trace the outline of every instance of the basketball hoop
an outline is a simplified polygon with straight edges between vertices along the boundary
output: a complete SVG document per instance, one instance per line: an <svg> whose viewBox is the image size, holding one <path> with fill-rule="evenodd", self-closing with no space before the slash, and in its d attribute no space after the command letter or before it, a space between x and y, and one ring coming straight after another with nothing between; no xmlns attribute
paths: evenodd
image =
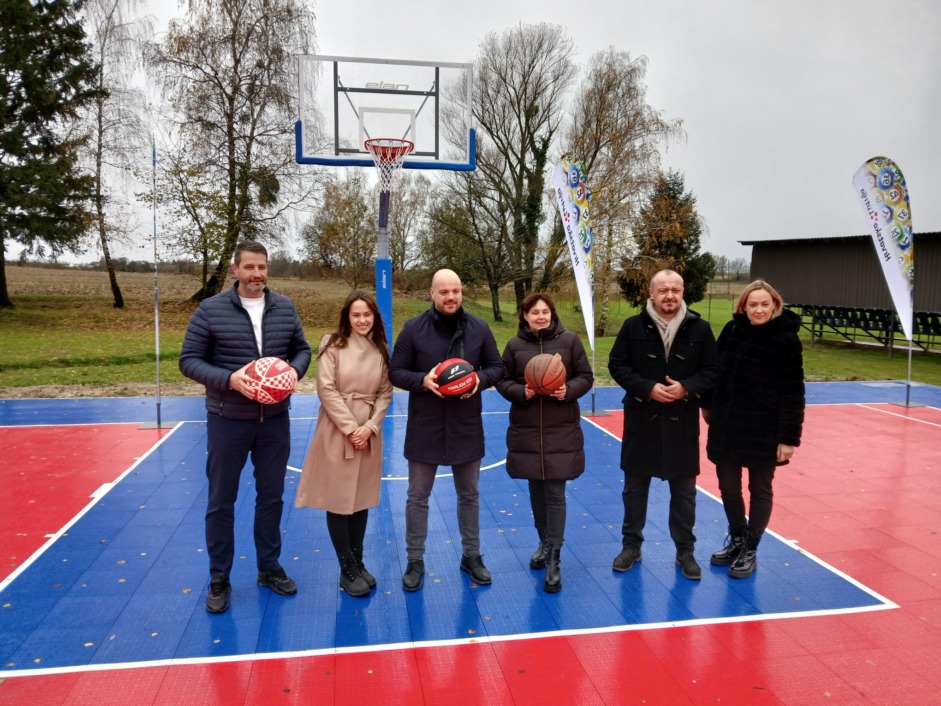
<svg viewBox="0 0 941 706"><path fill-rule="evenodd" d="M372 155L379 174L379 185L381 193L391 193L393 189L394 179L405 159L414 150L414 144L410 140L391 138L367 139L363 145Z"/></svg>

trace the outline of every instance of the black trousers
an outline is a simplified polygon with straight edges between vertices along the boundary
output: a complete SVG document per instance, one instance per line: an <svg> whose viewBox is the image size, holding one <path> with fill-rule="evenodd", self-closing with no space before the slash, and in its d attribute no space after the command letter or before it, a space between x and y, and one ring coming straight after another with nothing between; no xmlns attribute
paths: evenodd
<svg viewBox="0 0 941 706"><path fill-rule="evenodd" d="M696 539L693 530L695 523L696 501L696 481L695 476L670 479L669 531L678 553L693 552ZM644 539L643 530L646 523L649 489L652 478L645 476L639 476L625 473L625 485L622 495L625 513L622 527L623 543L624 547L640 547Z"/></svg>
<svg viewBox="0 0 941 706"><path fill-rule="evenodd" d="M759 535L764 532L769 523L773 504L773 490L772 485L776 466L764 467L748 467L749 508L747 521L745 513L745 505L742 488L743 466L729 462L720 462L716 468L722 500L731 533L741 535L747 526L753 533Z"/></svg>
<svg viewBox="0 0 941 706"><path fill-rule="evenodd" d="M208 418L208 451L206 471L209 485L205 522L206 541L211 573L230 574L234 556L234 514L242 470L250 454L252 463L255 489L254 536L258 571L278 569L281 549L281 524L286 467L290 452L290 421L288 412L263 420L233 420L209 413Z"/></svg>
<svg viewBox="0 0 941 706"><path fill-rule="evenodd" d="M566 518L565 480L529 480L529 492L535 527L540 534L546 538L550 545L561 547L563 543Z"/></svg>

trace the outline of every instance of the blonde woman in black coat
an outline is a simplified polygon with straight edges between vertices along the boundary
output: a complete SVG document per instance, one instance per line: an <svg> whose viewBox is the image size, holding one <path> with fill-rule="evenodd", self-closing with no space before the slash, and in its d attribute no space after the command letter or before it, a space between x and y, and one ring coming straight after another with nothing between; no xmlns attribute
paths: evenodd
<svg viewBox="0 0 941 706"><path fill-rule="evenodd" d="M760 279L746 286L737 302L732 320L724 328L718 339L722 375L715 389L709 412L704 414L710 423L707 446L707 457L715 464L724 507L729 524L729 536L726 546L712 555L710 564L729 567L729 576L736 578L750 577L757 565L757 548L771 516L773 497L772 484L776 467L789 462L800 443L805 405L801 344L798 335L800 320L796 314L784 309L782 297L772 286ZM742 485L743 468L748 468L749 511L746 519Z"/></svg>
<svg viewBox="0 0 941 706"><path fill-rule="evenodd" d="M565 330L549 294L533 293L524 298L519 315L520 322L517 336L509 340L503 353L504 377L495 387L511 403L510 422L507 432L507 472L512 478L528 479L534 522L539 538L539 546L530 559L531 569L546 568L544 590L552 594L561 590L560 557L566 517L565 482L581 475L585 467L584 440L580 424L581 415L577 400L592 388L593 373L582 343L576 334ZM525 382L524 373L527 363L539 353L560 354L567 373L567 381L551 395L539 395Z"/></svg>

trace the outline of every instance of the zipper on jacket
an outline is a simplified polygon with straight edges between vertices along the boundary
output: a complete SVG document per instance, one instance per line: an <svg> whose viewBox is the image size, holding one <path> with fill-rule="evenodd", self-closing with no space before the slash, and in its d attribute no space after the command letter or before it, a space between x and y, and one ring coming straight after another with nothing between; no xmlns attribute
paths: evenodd
<svg viewBox="0 0 941 706"><path fill-rule="evenodd" d="M544 437L544 395L539 395L540 415L539 433L540 443L540 453L541 475L543 481L546 481L545 462ZM543 341L542 336L537 334L539 339L540 354L544 353Z"/></svg>

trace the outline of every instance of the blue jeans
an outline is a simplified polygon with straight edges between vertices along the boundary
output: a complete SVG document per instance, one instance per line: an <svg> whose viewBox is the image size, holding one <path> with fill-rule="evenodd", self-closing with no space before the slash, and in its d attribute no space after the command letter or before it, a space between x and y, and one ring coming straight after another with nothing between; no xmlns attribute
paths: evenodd
<svg viewBox="0 0 941 706"><path fill-rule="evenodd" d="M407 559L412 560L423 559L428 525L428 502L433 486L438 466L409 460L409 480L405 515L406 527L406 543ZM479 526L479 504L478 481L480 469L480 459L452 466L454 484L457 495L457 518L461 536L464 555L470 557L480 555Z"/></svg>

